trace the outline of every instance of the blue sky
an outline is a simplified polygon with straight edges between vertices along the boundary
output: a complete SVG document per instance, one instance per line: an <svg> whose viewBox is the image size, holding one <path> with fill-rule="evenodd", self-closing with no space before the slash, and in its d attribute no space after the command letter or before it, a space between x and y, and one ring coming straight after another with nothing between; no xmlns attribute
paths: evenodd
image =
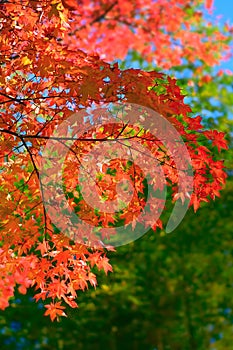
<svg viewBox="0 0 233 350"><path fill-rule="evenodd" d="M233 1L231 0L214 0L214 13L213 11L214 16L222 15L222 18L220 19L220 23L223 24L228 21L230 23L233 25ZM221 67L222 66L224 68L228 68L232 70L233 70L233 58L227 62L222 63Z"/></svg>
<svg viewBox="0 0 233 350"><path fill-rule="evenodd" d="M233 1L231 0L215 0L214 3L214 14L222 14L225 20L231 20L232 23L233 21Z"/></svg>

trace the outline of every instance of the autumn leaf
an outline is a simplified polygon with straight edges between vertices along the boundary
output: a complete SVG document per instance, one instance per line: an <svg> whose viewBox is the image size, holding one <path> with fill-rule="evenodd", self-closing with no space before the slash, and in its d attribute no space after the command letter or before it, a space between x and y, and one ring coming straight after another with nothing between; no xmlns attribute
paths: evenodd
<svg viewBox="0 0 233 350"><path fill-rule="evenodd" d="M205 3L205 7L209 10L211 10L213 7L213 0L206 0Z"/></svg>
<svg viewBox="0 0 233 350"><path fill-rule="evenodd" d="M55 319L59 319L59 316L67 317L67 316L63 310L66 308L63 306L61 306L61 302L55 302L57 303L52 303L45 305L45 309L46 307L47 309L44 314L45 316L49 316L53 322Z"/></svg>
<svg viewBox="0 0 233 350"><path fill-rule="evenodd" d="M222 149L228 149L227 141L225 139L225 134L223 132L219 132L216 130L211 130L209 131L205 131L204 134L206 136L210 139L212 140L213 145L217 147L219 152Z"/></svg>
<svg viewBox="0 0 233 350"><path fill-rule="evenodd" d="M25 66L30 64L33 62L26 56L22 58L22 64Z"/></svg>
<svg viewBox="0 0 233 350"><path fill-rule="evenodd" d="M63 3L64 8L66 8L71 11L73 11L77 10L79 5L78 4L78 0L62 0L62 5Z"/></svg>

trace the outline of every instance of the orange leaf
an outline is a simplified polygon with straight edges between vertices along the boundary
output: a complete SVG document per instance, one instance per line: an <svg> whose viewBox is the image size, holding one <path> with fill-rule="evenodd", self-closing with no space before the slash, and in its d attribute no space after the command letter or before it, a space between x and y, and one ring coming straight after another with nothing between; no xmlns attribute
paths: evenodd
<svg viewBox="0 0 233 350"><path fill-rule="evenodd" d="M54 304L55 303L51 303L44 306L47 308L47 309L44 314L46 316L50 316L51 320L53 321L57 318L58 320L59 316L62 316L67 317L67 316L63 310L66 308L63 306L61 306L61 302L57 302Z"/></svg>
<svg viewBox="0 0 233 350"><path fill-rule="evenodd" d="M206 0L205 5L206 9L211 10L213 7L213 0Z"/></svg>

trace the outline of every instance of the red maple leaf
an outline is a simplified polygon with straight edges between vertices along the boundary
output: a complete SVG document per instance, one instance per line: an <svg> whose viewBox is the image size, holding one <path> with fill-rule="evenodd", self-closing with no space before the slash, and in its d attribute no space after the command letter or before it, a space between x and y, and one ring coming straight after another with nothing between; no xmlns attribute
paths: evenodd
<svg viewBox="0 0 233 350"><path fill-rule="evenodd" d="M46 305L45 304L45 308L47 308L47 309L44 314L46 316L50 316L50 317L53 322L56 318L59 319L59 316L66 316L65 312L63 310L66 308L63 306L61 306L61 302L52 303L54 302L51 303Z"/></svg>
<svg viewBox="0 0 233 350"><path fill-rule="evenodd" d="M222 149L228 149L227 141L225 139L225 134L224 132L220 132L216 130L212 130L208 131L205 131L204 134L205 136L211 140L212 140L212 144L218 148L218 152L219 151Z"/></svg>

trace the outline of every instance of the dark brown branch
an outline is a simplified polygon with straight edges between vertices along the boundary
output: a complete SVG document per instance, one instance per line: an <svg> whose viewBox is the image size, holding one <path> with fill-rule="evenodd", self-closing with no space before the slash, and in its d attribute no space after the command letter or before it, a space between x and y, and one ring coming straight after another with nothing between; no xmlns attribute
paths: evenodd
<svg viewBox="0 0 233 350"><path fill-rule="evenodd" d="M116 1L108 7L102 14L100 14L89 23L88 24L88 25L92 25L101 21L101 20L105 19L106 15L112 10L117 3L119 1ZM79 31L80 31L86 27L86 25L82 25L82 26L74 30L73 32L69 33L69 36L71 36L75 34Z"/></svg>
<svg viewBox="0 0 233 350"><path fill-rule="evenodd" d="M23 104L25 106L27 105L22 101L25 99L16 98L18 97L13 97L1 92L0 95L1 95L9 99L9 100L4 101L0 103L1 104L3 104L8 103L13 101L19 103L19 104Z"/></svg>
<svg viewBox="0 0 233 350"><path fill-rule="evenodd" d="M44 193L43 184L42 184L39 173L38 169L33 158L33 156L27 144L24 139L24 138L19 136L30 157L31 160L35 171L40 185L41 190L42 202L43 204L44 220L45 233L46 233L47 227L47 216L45 207L44 202L45 204Z"/></svg>

